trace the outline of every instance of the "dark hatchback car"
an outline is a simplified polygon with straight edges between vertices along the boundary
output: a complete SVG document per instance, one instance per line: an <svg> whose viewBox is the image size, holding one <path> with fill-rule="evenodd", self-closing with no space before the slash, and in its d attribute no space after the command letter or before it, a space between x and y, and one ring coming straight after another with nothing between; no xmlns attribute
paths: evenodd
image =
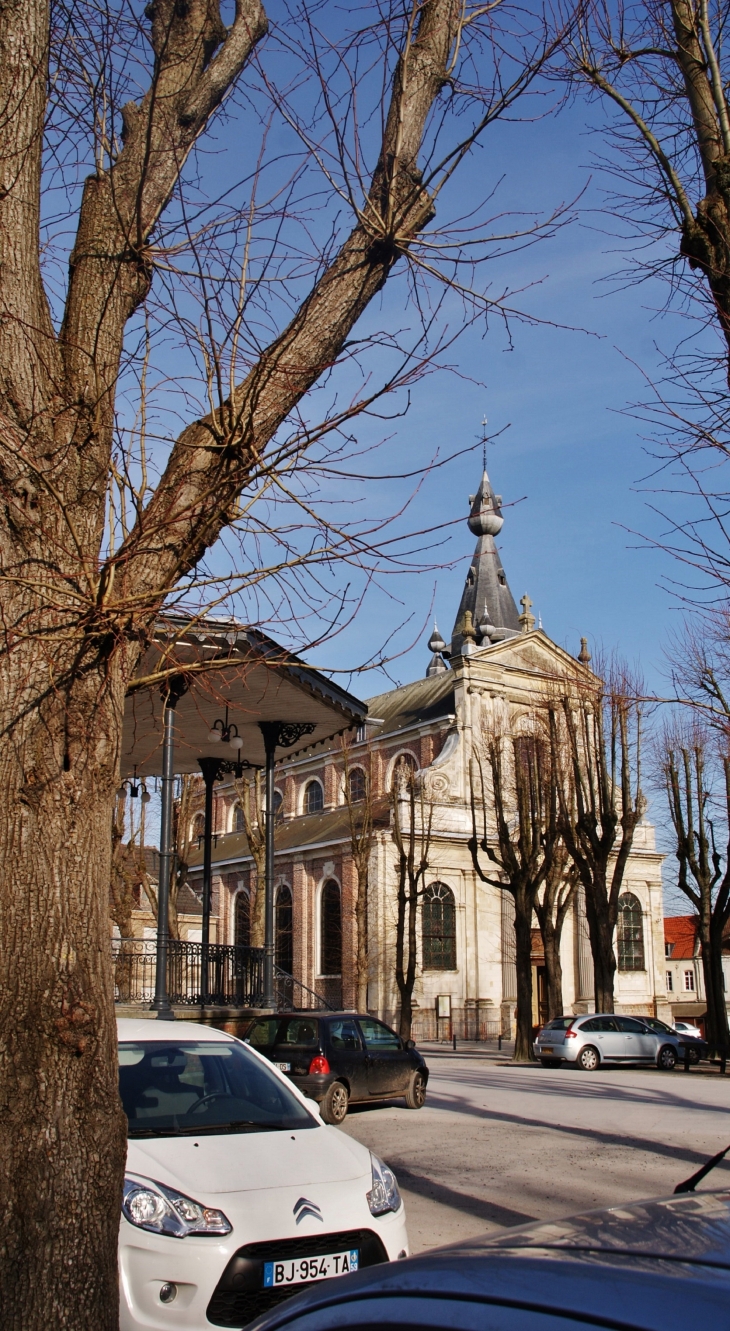
<svg viewBox="0 0 730 1331"><path fill-rule="evenodd" d="M291 1299L252 1326L251 1331L409 1331L607 1331L686 1331L695 1326L707 1331L726 1331L730 1323L730 1193L690 1194L584 1213L572 1218L524 1226L493 1237L478 1237L416 1257L324 1282Z"/></svg>
<svg viewBox="0 0 730 1331"><path fill-rule="evenodd" d="M408 1108L419 1109L425 1104L428 1069L413 1040L404 1041L385 1024L369 1016L342 1012L300 1012L261 1017L248 1028L245 1040L289 1076L303 1094L319 1103L322 1117L326 1123L339 1124L344 1120L350 1102L363 1102L404 1096Z"/></svg>

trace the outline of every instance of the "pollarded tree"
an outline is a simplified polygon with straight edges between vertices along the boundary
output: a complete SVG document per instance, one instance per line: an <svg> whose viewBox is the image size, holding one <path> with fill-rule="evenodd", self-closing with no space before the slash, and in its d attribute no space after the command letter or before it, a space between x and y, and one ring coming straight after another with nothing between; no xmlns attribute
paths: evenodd
<svg viewBox="0 0 730 1331"><path fill-rule="evenodd" d="M529 719L530 733L511 733L489 725L485 726L481 745L475 750L471 778L472 835L469 844L474 867L481 881L512 895L515 904L515 959L517 988L515 1062L534 1061L532 1034L532 923L541 898L549 890L553 908L559 875L566 865L561 838L557 784L559 770L554 749L555 730L542 716ZM556 954L552 937L551 964ZM480 851L493 868L480 858ZM558 919L558 936L563 920ZM547 904L542 916L547 919Z"/></svg>
<svg viewBox="0 0 730 1331"><path fill-rule="evenodd" d="M697 913L707 1008L707 1036L712 1052L728 1053L730 1042L722 961L723 938L730 916L730 762L725 745L718 753L717 738L696 720L693 724L666 730L660 742L660 762L674 834L675 853L678 864L678 885Z"/></svg>
<svg viewBox="0 0 730 1331"><path fill-rule="evenodd" d="M400 264L416 281L447 278L476 309L490 306L460 275L475 272L475 224L440 250L436 233L418 242L475 138L527 87L546 52L544 26L529 14L443 0L373 9L353 35L332 12L325 36L306 12L284 12L277 36L284 93L257 48L269 25L261 0L234 0L225 23L217 0L153 0L146 8L27 0L0 10L0 586L0 854L2 858L0 1016L3 1076L0 1082L3 1322L9 1331L108 1330L117 1323L116 1247L127 1128L118 1095L108 912L112 820L126 697L154 625L173 593L200 609L224 600L220 569L205 553L246 519L255 491L287 487L307 451L356 412L351 399L316 426L302 402L341 359L354 367L366 346L351 340L357 322ZM246 69L248 125L261 130L262 156L244 159L248 200L231 204L236 162L252 135L239 133L224 176L205 177L203 155L191 156L224 101L228 116L244 114L234 97ZM172 395L150 408L155 326L160 337L186 334L193 349L181 372L177 345L157 366ZM422 351L404 349L379 328L371 341L394 347L394 380L407 378ZM375 85L385 91L381 116L370 98L363 135L353 120ZM250 586L259 586L259 551L253 538L245 560ZM280 148L285 128L303 145L298 165ZM277 175L265 174L271 124ZM288 234L294 197L301 207L296 236ZM320 238L307 258L301 248L320 224ZM63 235L73 237L65 272Z"/></svg>
<svg viewBox="0 0 730 1331"><path fill-rule="evenodd" d="M561 832L585 895L586 913L594 967L595 1003L597 1012L613 1012L616 963L614 944L621 891L637 825L645 813L646 803L641 786L642 710L643 686L616 662L606 671L607 679L588 683L579 695L563 699L565 743L562 748L562 774L558 786L561 802Z"/></svg>

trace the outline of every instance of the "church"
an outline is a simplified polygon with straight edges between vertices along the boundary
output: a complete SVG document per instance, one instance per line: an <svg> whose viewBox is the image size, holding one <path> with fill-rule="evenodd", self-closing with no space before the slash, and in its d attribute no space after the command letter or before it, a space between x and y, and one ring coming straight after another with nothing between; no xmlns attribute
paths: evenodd
<svg viewBox="0 0 730 1331"><path fill-rule="evenodd" d="M477 538L448 644L434 625L425 677L367 700L368 721L348 740L346 762L337 739L278 766L276 784L276 962L300 984L298 1004L308 989L338 1008L356 1006L356 919L357 875L351 835L351 809L367 799L372 822L367 909L368 968L367 1007L391 1025L398 1019L398 991L395 978L397 851L393 836L391 790L404 766L413 769L429 800L432 829L419 912L413 1031L415 1038L491 1038L513 1034L516 994L512 897L506 892L478 879L467 843L472 834L470 765L486 716L528 713L549 679L585 679L590 660L585 639L575 659L537 626L526 594L518 611L495 540L504 523L500 496L494 493L485 468L477 494L470 497L469 530ZM617 941L616 1010L671 1019L666 982L661 866L652 825L639 824L623 884ZM213 942L249 942L249 892L255 871L233 782L224 782L216 790L213 862ZM564 926L561 945L564 1011L578 1013L593 1010L593 975L584 901L579 890ZM539 930L533 929L533 1018L536 1026L545 1018L545 971ZM201 852L190 857L190 885L199 891Z"/></svg>

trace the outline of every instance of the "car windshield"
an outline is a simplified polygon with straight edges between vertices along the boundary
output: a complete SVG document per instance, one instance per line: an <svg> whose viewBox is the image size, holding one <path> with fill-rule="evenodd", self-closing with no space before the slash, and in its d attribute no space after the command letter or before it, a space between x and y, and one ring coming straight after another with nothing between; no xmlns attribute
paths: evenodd
<svg viewBox="0 0 730 1331"><path fill-rule="evenodd" d="M128 1121L128 1137L215 1134L315 1128L317 1122L283 1081L241 1045L222 1041L156 1042L120 1043L119 1050L120 1094Z"/></svg>

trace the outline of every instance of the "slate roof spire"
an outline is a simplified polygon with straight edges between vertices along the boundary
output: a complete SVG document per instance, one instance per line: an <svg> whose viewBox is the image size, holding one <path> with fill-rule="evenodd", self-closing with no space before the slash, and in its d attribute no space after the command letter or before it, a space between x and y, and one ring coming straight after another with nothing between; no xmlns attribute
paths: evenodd
<svg viewBox="0 0 730 1331"><path fill-rule="evenodd" d="M481 646L489 644L481 632L482 625L492 629L488 639L493 642L519 634L521 630L519 614L506 577L494 538L501 531L504 521L501 510L501 496L495 495L485 467L477 494L469 497L471 507L468 519L468 527L478 538L476 547L467 576L452 634L451 655L461 653L465 612L470 611L472 625L477 626L477 636Z"/></svg>

